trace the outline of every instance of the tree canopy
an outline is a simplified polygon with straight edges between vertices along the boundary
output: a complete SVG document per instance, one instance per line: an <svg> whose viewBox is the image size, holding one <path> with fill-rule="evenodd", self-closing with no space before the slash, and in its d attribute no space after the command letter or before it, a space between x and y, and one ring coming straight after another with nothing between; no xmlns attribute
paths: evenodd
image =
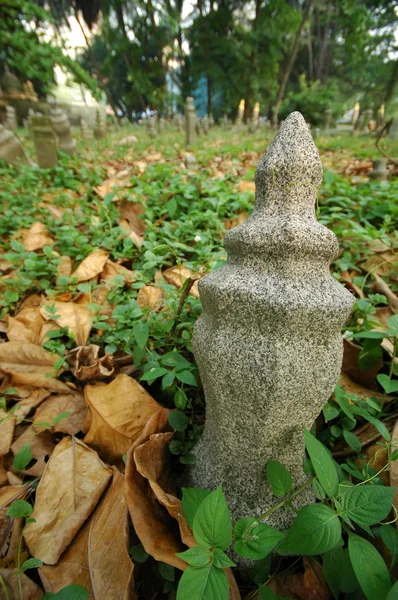
<svg viewBox="0 0 398 600"><path fill-rule="evenodd" d="M225 112L233 115L241 98L246 98L246 114L250 114L255 103L260 101L263 112L285 114L293 107L304 108L313 122L318 122L325 107L347 108L359 99L363 107L377 107L393 100L398 71L396 55L397 0L288 0L196 0L189 2L182 0L65 0L55 2L8 0L0 7L0 67L6 65L22 79L30 79L41 94L48 93L54 84L53 66L60 64L69 69L77 81L93 86L93 79L115 110L128 116L150 108L166 114L181 105L186 94L194 95L204 111L219 117ZM48 35L49 24L58 32L73 15L82 28L87 25L92 35L85 35L86 45L75 62L64 54L60 36L57 42Z"/></svg>

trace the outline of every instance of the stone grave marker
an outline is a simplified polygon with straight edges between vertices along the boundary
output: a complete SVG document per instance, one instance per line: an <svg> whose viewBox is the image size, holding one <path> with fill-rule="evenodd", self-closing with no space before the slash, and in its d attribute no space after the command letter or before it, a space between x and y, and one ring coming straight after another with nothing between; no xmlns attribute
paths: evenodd
<svg viewBox="0 0 398 600"><path fill-rule="evenodd" d="M50 118L43 116L31 116L31 128L38 164L40 168L51 168L56 166L58 159L56 145L56 138L52 126Z"/></svg>
<svg viewBox="0 0 398 600"><path fill-rule="evenodd" d="M387 180L389 173L387 169L387 158L383 158L373 159L373 170L369 174L370 179L375 179L383 181Z"/></svg>
<svg viewBox="0 0 398 600"><path fill-rule="evenodd" d="M4 160L9 164L16 165L23 164L31 166L36 166L27 156L21 143L15 135L11 131L0 124L0 158Z"/></svg>
<svg viewBox="0 0 398 600"><path fill-rule="evenodd" d="M245 107L245 100L243 99L241 99L238 107L238 111L236 121L236 125L241 125L243 118Z"/></svg>
<svg viewBox="0 0 398 600"><path fill-rule="evenodd" d="M333 112L332 109L326 109L324 112L324 129L326 130L330 129L333 116Z"/></svg>
<svg viewBox="0 0 398 600"><path fill-rule="evenodd" d="M195 145L196 141L196 126L197 118L196 116L193 97L186 97L185 114L185 122L186 144L187 147Z"/></svg>
<svg viewBox="0 0 398 600"><path fill-rule="evenodd" d="M50 109L49 114L52 126L58 138L59 146L61 151L71 156L76 152L76 144L72 136L71 127L67 115L58 107L54 107Z"/></svg>
<svg viewBox="0 0 398 600"><path fill-rule="evenodd" d="M15 109L11 106L7 105L9 106L6 106L6 123L7 129L8 129L14 133L17 129L17 120L16 113Z"/></svg>
<svg viewBox="0 0 398 600"><path fill-rule="evenodd" d="M104 117L102 113L97 109L96 114L96 120L94 130L94 136L96 139L100 139L106 137L106 122Z"/></svg>
<svg viewBox="0 0 398 600"><path fill-rule="evenodd" d="M199 287L203 311L195 326L193 348L206 394L206 420L204 432L195 449L196 463L190 474L190 484L209 489L222 485L234 518L261 515L278 502L266 480L266 467L269 460L281 461L291 472L295 488L308 479L303 470L304 445L303 428L310 429L332 392L340 374L343 351L341 328L354 303L354 297L330 274L330 263L339 251L335 234L316 220L316 195L322 180L322 167L319 154L304 119L300 113L294 112L285 121L257 167L256 176L256 200L253 212L247 221L226 233L225 245L228 256L227 263L215 272L202 278ZM291 510L274 512L266 522L284 529L293 521L295 513ZM293 505L299 507L315 500L311 488L307 487L294 498Z"/></svg>
<svg viewBox="0 0 398 600"><path fill-rule="evenodd" d="M81 117L81 122L80 120L81 126L81 135L83 140L87 141L91 139L91 132L89 127L87 123L83 117Z"/></svg>

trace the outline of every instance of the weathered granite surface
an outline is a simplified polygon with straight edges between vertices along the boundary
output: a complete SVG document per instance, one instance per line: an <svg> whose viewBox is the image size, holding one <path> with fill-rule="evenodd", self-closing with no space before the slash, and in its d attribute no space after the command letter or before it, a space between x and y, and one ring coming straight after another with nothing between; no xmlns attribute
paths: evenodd
<svg viewBox="0 0 398 600"><path fill-rule="evenodd" d="M194 104L194 100L191 96L186 98L185 113L185 121L186 143L187 147L194 145L196 142L196 114Z"/></svg>
<svg viewBox="0 0 398 600"><path fill-rule="evenodd" d="M61 151L71 156L76 153L76 144L73 138L70 123L66 114L58 107L54 107L50 109L50 117L52 126L58 138L59 146Z"/></svg>
<svg viewBox="0 0 398 600"><path fill-rule="evenodd" d="M31 116L31 128L38 164L40 168L51 168L56 166L58 159L56 145L56 138L49 118L44 116Z"/></svg>
<svg viewBox="0 0 398 600"><path fill-rule="evenodd" d="M9 130L0 124L0 158L4 160L9 164L17 165L22 164L32 166L36 166L27 156L21 143L17 137Z"/></svg>
<svg viewBox="0 0 398 600"><path fill-rule="evenodd" d="M252 214L246 222L228 232L225 239L228 261L221 269L200 279L199 286L203 311L195 327L193 346L206 394L206 422L203 435L195 449L196 463L190 474L190 484L210 489L222 484L234 518L260 515L278 502L266 482L266 464L271 459L281 461L292 473L295 487L307 480L302 468L304 449L303 428L310 428L330 395L339 376L343 349L341 328L353 305L354 298L330 273L330 261L337 255L338 245L335 235L316 220L315 207L317 191L322 181L322 167L318 152L302 114L294 112L286 120L260 162L256 172L256 203ZM267 521L278 527L289 526L295 513L277 511ZM314 500L309 487L294 499L297 507Z"/></svg>

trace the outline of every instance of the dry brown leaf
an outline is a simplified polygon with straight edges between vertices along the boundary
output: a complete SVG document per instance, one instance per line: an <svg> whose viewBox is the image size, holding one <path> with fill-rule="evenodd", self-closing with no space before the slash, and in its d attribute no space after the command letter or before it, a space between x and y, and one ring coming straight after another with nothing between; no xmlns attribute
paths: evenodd
<svg viewBox="0 0 398 600"><path fill-rule="evenodd" d="M126 219L122 219L119 224L119 227L125 231L128 232L129 236L139 250L142 247L144 239L134 231L131 228L129 223Z"/></svg>
<svg viewBox="0 0 398 600"><path fill-rule="evenodd" d="M343 356L342 371L350 376L351 379L366 387L376 390L378 390L378 386L376 381L376 377L383 365L383 360L379 358L370 369L364 372L359 368L358 361L359 354L362 348L362 347L348 340L344 340L344 351Z"/></svg>
<svg viewBox="0 0 398 600"><path fill-rule="evenodd" d="M87 410L83 393L76 392L72 394L63 394L52 396L43 402L36 411L33 422L34 429L39 432L48 426L54 432L66 433L70 435L74 435L81 431L86 416ZM64 413L69 413L69 415L54 424L58 417Z"/></svg>
<svg viewBox="0 0 398 600"><path fill-rule="evenodd" d="M383 252L387 252L391 250L390 246L389 246L379 239L374 239L367 243L369 247L373 252L378 253Z"/></svg>
<svg viewBox="0 0 398 600"><path fill-rule="evenodd" d="M43 248L44 246L54 244L54 239L50 236L46 227L43 223L39 222L35 222L29 229L24 229L21 231L22 243L26 251L35 251Z"/></svg>
<svg viewBox="0 0 398 600"><path fill-rule="evenodd" d="M376 253L366 260L361 266L364 270L372 274L376 274L380 276L387 276L396 281L398 280L398 262L397 255L389 249L388 251Z"/></svg>
<svg viewBox="0 0 398 600"><path fill-rule="evenodd" d="M35 294L28 297L23 303L18 313L13 316L15 317L8 317L8 325L7 336L10 341L27 341L36 344L40 344L42 337L42 328L44 321L40 314L41 297Z"/></svg>
<svg viewBox="0 0 398 600"><path fill-rule="evenodd" d="M112 481L103 499L91 519L88 550L90 574L94 595L97 600L129 600L134 596L133 591L133 564L128 553L129 538L128 533L128 514L126 502L124 495L124 477L114 468Z"/></svg>
<svg viewBox="0 0 398 600"><path fill-rule="evenodd" d="M113 363L113 355L109 354L105 354L103 357L99 358L100 347L91 343L90 345L76 348L69 352L67 359L72 368L72 372L76 378L82 381L86 381L96 379L106 379L110 377L114 374L115 370Z"/></svg>
<svg viewBox="0 0 398 600"><path fill-rule="evenodd" d="M227 230L233 229L234 228L243 223L247 220L249 216L247 212L241 212L243 213L239 213L236 217L229 218L224 221L224 225Z"/></svg>
<svg viewBox="0 0 398 600"><path fill-rule="evenodd" d="M96 506L112 475L112 470L101 461L96 452L76 438L65 437L56 447L46 467L36 492L36 500L32 517L36 522L27 524L24 530L24 537L32 556L38 558L47 564L56 564L60 556Z"/></svg>
<svg viewBox="0 0 398 600"><path fill-rule="evenodd" d="M55 593L64 587L74 584L84 587L89 593L89 597L93 597L88 560L88 541L91 518L89 518L77 534L65 552L54 566L44 565L39 568L39 574L44 588L46 592Z"/></svg>
<svg viewBox="0 0 398 600"><path fill-rule="evenodd" d="M114 191L117 191L119 184L120 186L120 181L112 177L112 178L106 180L100 185L95 188L97 195L104 199L107 194Z"/></svg>
<svg viewBox="0 0 398 600"><path fill-rule="evenodd" d="M123 266L113 262L108 259L103 270L101 274L101 280L106 281L112 281L116 275L122 275L124 278L126 283L129 284L134 283L135 279L133 271L130 270Z"/></svg>
<svg viewBox="0 0 398 600"><path fill-rule="evenodd" d="M238 187L240 192L247 192L254 193L255 191L255 183L251 181L240 181Z"/></svg>
<svg viewBox="0 0 398 600"><path fill-rule="evenodd" d="M15 415L8 413L2 409L0 409L0 457L4 456L9 452L11 445L13 437L16 421Z"/></svg>
<svg viewBox="0 0 398 600"><path fill-rule="evenodd" d="M61 256L57 267L57 277L63 276L70 277L72 272L72 261L70 257L68 256Z"/></svg>
<svg viewBox="0 0 398 600"><path fill-rule="evenodd" d="M120 374L109 384L98 383L86 386L84 391L88 410L88 415L82 431L87 431L84 441L92 447L97 449L100 455L112 459L117 459L122 457L141 434L149 418L157 413L167 415L169 411L161 406L132 378L124 374Z"/></svg>
<svg viewBox="0 0 398 600"><path fill-rule="evenodd" d="M338 383L343 387L346 393L355 395L362 399L366 400L368 398L375 398L382 402L384 398L383 394L367 388L355 382L346 374L342 372ZM390 401L393 399L389 396L385 397L385 401Z"/></svg>
<svg viewBox="0 0 398 600"><path fill-rule="evenodd" d="M69 390L68 386L55 378L58 374L54 367L55 363L59 360L59 356L51 353L39 346L28 342L8 342L0 345L0 373L11 375L10 379L9 386L16 387L20 385L44 388L49 390L62 392Z"/></svg>
<svg viewBox="0 0 398 600"><path fill-rule="evenodd" d="M161 160L162 156L163 155L159 152L155 152L157 153L146 154L145 159L148 163L157 162Z"/></svg>
<svg viewBox="0 0 398 600"><path fill-rule="evenodd" d="M190 269L184 265L176 265L169 268L162 272L163 277L167 283L174 285L176 288L180 289L183 285L187 279L192 278L199 279L201 275L197 274L193 275ZM196 280L190 291L190 294L199 299L199 293L197 285L197 281Z"/></svg>
<svg viewBox="0 0 398 600"><path fill-rule="evenodd" d="M32 409L38 406L50 395L50 391L40 388L39 388L32 391L27 397L23 399L18 402L16 407L13 411L13 415L16 419L16 424L20 424L24 419L24 418L28 416Z"/></svg>
<svg viewBox="0 0 398 600"><path fill-rule="evenodd" d="M148 481L140 475L135 464L134 455L136 448L149 440L151 435L164 430L167 425L166 415L156 414L148 421L142 435L131 448L127 454L125 489L125 493L127 504L134 528L145 550L158 561L166 562L180 569L185 569L186 563L174 554L180 552L186 549L182 543L175 524L163 506L159 504L150 490Z"/></svg>
<svg viewBox="0 0 398 600"><path fill-rule="evenodd" d="M73 335L78 345L81 346L85 345L89 336L94 318L93 314L90 310L88 305L84 303L74 302L47 301L40 309L40 313L45 320L55 321L59 327L63 327L68 328L69 332ZM55 311L55 316L48 312L47 307L52 307Z"/></svg>
<svg viewBox="0 0 398 600"><path fill-rule="evenodd" d="M342 283L345 283L348 288L354 291L356 295L360 298L365 298L365 294L362 288L356 284L353 280L353 277L351 273L347 270L341 272L340 277Z"/></svg>
<svg viewBox="0 0 398 600"><path fill-rule="evenodd" d="M31 467L22 471L25 474L37 477L42 475L47 463L48 459L51 455L55 447L51 435L49 431L43 431L39 434L34 430L33 426L29 426L23 434L18 437L12 444L11 449L14 455L15 455L26 446L29 445L32 453L32 458L35 462Z"/></svg>
<svg viewBox="0 0 398 600"><path fill-rule="evenodd" d="M285 577L288 583L288 587L290 592L297 597L303 600L330 600L334 597L327 585L323 575L322 566L309 556L304 556L303 560L304 568L304 573L286 573ZM275 593L282 594L279 590ZM282 579L283 575L278 577Z"/></svg>
<svg viewBox="0 0 398 600"><path fill-rule="evenodd" d="M137 302L141 308L149 308L155 312L161 308L164 296L164 293L162 289L156 286L151 286L147 285L140 288L137 297Z"/></svg>
<svg viewBox="0 0 398 600"><path fill-rule="evenodd" d="M391 307L394 311L398 312L398 297L392 290L388 284L380 277L376 274L373 274L374 279L374 283L372 287L375 291L381 294L385 295Z"/></svg>
<svg viewBox="0 0 398 600"><path fill-rule="evenodd" d="M170 516L174 518L178 523L182 542L189 547L196 545L194 537L183 514L181 501L171 491L171 486L169 480L169 470L168 465L169 455L168 446L174 435L171 431L167 433L160 433L151 435L148 441L138 446L134 452L134 460L138 473L147 480L158 502L165 507Z"/></svg>
<svg viewBox="0 0 398 600"><path fill-rule="evenodd" d="M55 566L44 566L39 569L39 573L46 591L54 593L68 585L75 584L83 585L97 600L133 600L133 565L128 554L128 516L124 492L124 477L114 468L113 473L113 479L98 507L76 536L67 550Z"/></svg>
<svg viewBox="0 0 398 600"><path fill-rule="evenodd" d="M140 236L144 236L147 226L143 218L139 218L145 214L145 208L141 203L137 202L131 202L126 200L121 203L119 208L121 219L125 220L129 223L130 229Z"/></svg>
<svg viewBox="0 0 398 600"><path fill-rule="evenodd" d="M3 510L13 503L15 500L24 498L26 494L29 484L23 485L15 485L5 486L0 489L0 510Z"/></svg>
<svg viewBox="0 0 398 600"><path fill-rule="evenodd" d="M5 486L8 482L7 472L0 464L0 487Z"/></svg>
<svg viewBox="0 0 398 600"><path fill-rule="evenodd" d="M0 577L2 577L8 593L8 599L5 595L1 589L0 591L0 600L20 600L18 569L6 569L0 568ZM41 600L43 596L43 590L22 572L21 578L22 594L23 600Z"/></svg>
<svg viewBox="0 0 398 600"><path fill-rule="evenodd" d="M97 277L102 271L109 256L107 252L101 249L97 249L89 254L80 264L77 268L72 274L72 277L77 277L78 282L87 281Z"/></svg>
<svg viewBox="0 0 398 600"><path fill-rule="evenodd" d="M168 422L163 418L156 417L149 420L141 437L132 447L127 455L125 493L128 506L135 530L146 551L157 560L159 560L183 570L187 567L186 563L177 557L174 553L185 546L192 547L196 542L183 514L181 502L170 490L172 486L169 480L168 461L169 456L168 445L174 433L154 433L164 429ZM225 569L230 587L229 600L240 600L241 596L231 569ZM176 530L176 520L179 527L179 535Z"/></svg>

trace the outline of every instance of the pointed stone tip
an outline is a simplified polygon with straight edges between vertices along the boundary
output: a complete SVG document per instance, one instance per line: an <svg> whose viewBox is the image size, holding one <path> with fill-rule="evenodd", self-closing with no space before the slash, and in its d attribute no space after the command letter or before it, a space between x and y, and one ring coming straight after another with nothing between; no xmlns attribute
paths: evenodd
<svg viewBox="0 0 398 600"><path fill-rule="evenodd" d="M256 185L268 185L271 181L273 185L288 186L298 182L307 182L318 188L322 181L322 166L318 152L305 119L300 112L296 111L288 116L281 126L273 141L259 163L256 173Z"/></svg>

